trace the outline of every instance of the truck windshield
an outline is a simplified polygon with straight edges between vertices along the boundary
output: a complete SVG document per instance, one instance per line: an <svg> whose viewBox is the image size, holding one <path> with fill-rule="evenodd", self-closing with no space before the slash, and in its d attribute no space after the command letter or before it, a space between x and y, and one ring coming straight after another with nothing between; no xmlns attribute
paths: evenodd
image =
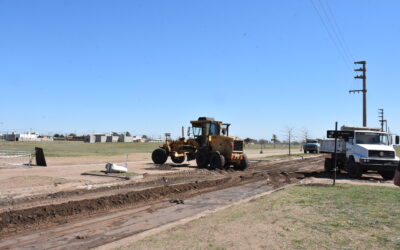
<svg viewBox="0 0 400 250"><path fill-rule="evenodd" d="M386 134L382 134L367 132L357 132L356 135L356 143L359 144L371 144L388 145L388 137Z"/></svg>

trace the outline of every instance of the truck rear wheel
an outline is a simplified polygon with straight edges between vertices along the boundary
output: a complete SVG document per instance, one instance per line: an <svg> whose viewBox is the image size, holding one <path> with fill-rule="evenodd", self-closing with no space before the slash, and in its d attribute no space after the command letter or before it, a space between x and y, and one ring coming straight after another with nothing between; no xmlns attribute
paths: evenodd
<svg viewBox="0 0 400 250"><path fill-rule="evenodd" d="M223 169L225 165L225 157L218 152L214 152L211 154L210 165L209 169Z"/></svg>
<svg viewBox="0 0 400 250"><path fill-rule="evenodd" d="M351 158L348 163L348 173L351 178L353 178L357 179L361 178L362 174L361 166L355 162L353 158Z"/></svg>
<svg viewBox="0 0 400 250"><path fill-rule="evenodd" d="M324 168L325 172L332 172L330 171L334 170L333 164L333 160L330 158L325 158Z"/></svg>
<svg viewBox="0 0 400 250"><path fill-rule="evenodd" d="M155 164L160 164L160 165L165 163L168 157L168 155L166 150L162 148L157 148L159 149L155 149L152 153L152 159Z"/></svg>
<svg viewBox="0 0 400 250"><path fill-rule="evenodd" d="M396 171L378 171L378 172L382 177L383 179L388 180L392 180L394 178L395 172Z"/></svg>
<svg viewBox="0 0 400 250"><path fill-rule="evenodd" d="M185 159L185 156L176 157L172 155L171 154L171 159L174 163L179 164L183 163Z"/></svg>

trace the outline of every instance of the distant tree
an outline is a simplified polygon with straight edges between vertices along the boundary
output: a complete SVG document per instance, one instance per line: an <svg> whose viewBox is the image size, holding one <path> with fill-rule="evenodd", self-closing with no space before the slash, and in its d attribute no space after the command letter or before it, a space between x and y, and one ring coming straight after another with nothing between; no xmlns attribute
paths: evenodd
<svg viewBox="0 0 400 250"><path fill-rule="evenodd" d="M303 136L302 136L305 143L310 137L310 134L307 128L304 128L302 132Z"/></svg>
<svg viewBox="0 0 400 250"><path fill-rule="evenodd" d="M64 138L64 135L62 134L58 137L63 138Z"/></svg>
<svg viewBox="0 0 400 250"><path fill-rule="evenodd" d="M55 136L53 137L59 137L61 136L57 133L53 135Z"/></svg>
<svg viewBox="0 0 400 250"><path fill-rule="evenodd" d="M68 136L74 137L78 136L74 133L70 133Z"/></svg>
<svg viewBox="0 0 400 250"><path fill-rule="evenodd" d="M259 141L258 139L258 143L263 145L268 143L268 141L264 139L260 139Z"/></svg>
<svg viewBox="0 0 400 250"><path fill-rule="evenodd" d="M287 127L285 130L285 132L287 139L289 147L289 157L291 154L291 144L294 139L294 128L292 127Z"/></svg>
<svg viewBox="0 0 400 250"><path fill-rule="evenodd" d="M125 134L127 136L131 136L131 133L127 131Z"/></svg>
<svg viewBox="0 0 400 250"><path fill-rule="evenodd" d="M119 133L115 132L112 132L112 136L119 136Z"/></svg>
<svg viewBox="0 0 400 250"><path fill-rule="evenodd" d="M244 141L246 144L253 143L257 143L257 140L256 140L248 137L244 139Z"/></svg>
<svg viewBox="0 0 400 250"><path fill-rule="evenodd" d="M273 133L272 138L271 140L274 146L274 148L275 148L277 141L278 143L278 138L276 134L274 134Z"/></svg>
<svg viewBox="0 0 400 250"><path fill-rule="evenodd" d="M148 136L146 135L142 135L143 140L144 139L148 139Z"/></svg>

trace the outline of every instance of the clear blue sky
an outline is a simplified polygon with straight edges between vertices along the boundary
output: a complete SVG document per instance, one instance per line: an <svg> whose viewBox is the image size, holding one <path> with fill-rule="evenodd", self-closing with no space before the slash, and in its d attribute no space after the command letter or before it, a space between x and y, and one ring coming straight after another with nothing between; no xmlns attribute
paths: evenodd
<svg viewBox="0 0 400 250"><path fill-rule="evenodd" d="M307 128L313 137L322 137L327 129L332 129L336 120L341 124L362 125L362 94L349 95L348 90L361 88L361 81L352 79L353 60L366 60L368 72L368 126L379 126L377 108L384 108L392 131L400 134L399 102L400 88L399 80L400 36L400 1L296 0L262 1L174 1L150 0L112 1L58 0L38 1L0 0L0 82L1 86L0 109L0 130L32 130L46 133L128 131L134 134L160 135L167 131L179 136L181 126L187 126L190 120L204 115L232 123L231 133L242 137L269 138L275 132L282 140L284 127L293 127L300 138L302 129ZM328 31L335 38L333 29L335 21L339 27L338 37L344 37L344 49L330 37ZM326 30L318 14L325 20ZM327 19L331 11L335 18Z"/></svg>

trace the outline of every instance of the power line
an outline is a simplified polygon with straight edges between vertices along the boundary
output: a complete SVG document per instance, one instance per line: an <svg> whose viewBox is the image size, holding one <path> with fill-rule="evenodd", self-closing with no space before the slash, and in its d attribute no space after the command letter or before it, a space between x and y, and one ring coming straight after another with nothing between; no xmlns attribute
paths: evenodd
<svg viewBox="0 0 400 250"><path fill-rule="evenodd" d="M320 7L324 16L328 23L328 25L330 28L334 36L346 58L346 60L351 61L351 57L347 52L345 47L340 37L339 33L334 24L334 22L331 17L330 15L324 6L323 2L320 0L318 0L319 2Z"/></svg>
<svg viewBox="0 0 400 250"><path fill-rule="evenodd" d="M343 37L343 32L342 32L340 27L337 22L334 14L328 2L329 1L325 1L325 3L330 14L333 20L334 25L336 28L338 32L339 36L341 39L344 45L345 49L350 57L352 61L355 61L353 55L350 50L346 40L344 36Z"/></svg>
<svg viewBox="0 0 400 250"><path fill-rule="evenodd" d="M330 39L336 48L341 57L343 61L351 72L352 72L352 68L350 63L346 57L344 51L338 44L337 37L335 40L335 37L333 33L329 28L320 11L317 7L313 0L310 0L311 3L320 20L324 27Z"/></svg>

